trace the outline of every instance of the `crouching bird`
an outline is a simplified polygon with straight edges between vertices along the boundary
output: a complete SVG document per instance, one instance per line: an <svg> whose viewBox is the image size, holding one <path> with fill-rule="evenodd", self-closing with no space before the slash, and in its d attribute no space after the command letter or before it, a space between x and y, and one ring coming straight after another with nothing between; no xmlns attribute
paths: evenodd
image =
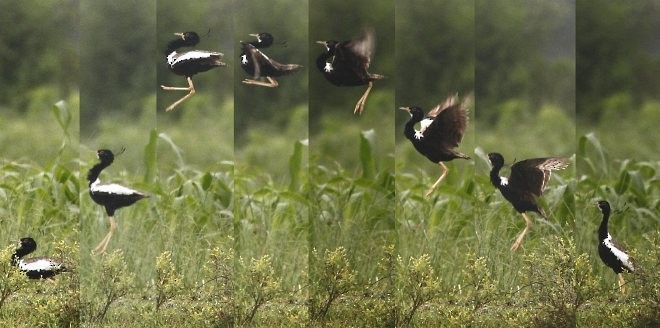
<svg viewBox="0 0 660 328"><path fill-rule="evenodd" d="M38 257L24 258L24 256L28 255L36 250L37 245L34 239L30 237L24 237L19 240L19 244L15 252L12 256L12 264L18 267L20 271L26 274L29 279L51 279L55 276L63 272L69 271L69 267L62 259L45 257Z"/></svg>

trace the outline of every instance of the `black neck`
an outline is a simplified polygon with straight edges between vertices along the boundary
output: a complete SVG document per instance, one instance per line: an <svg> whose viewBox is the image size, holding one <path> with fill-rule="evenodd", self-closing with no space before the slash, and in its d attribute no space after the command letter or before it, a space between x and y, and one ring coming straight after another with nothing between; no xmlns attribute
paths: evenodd
<svg viewBox="0 0 660 328"><path fill-rule="evenodd" d="M87 176L87 179L90 185L95 181L97 180L102 170L109 166L112 163L104 162L99 162L90 169Z"/></svg>
<svg viewBox="0 0 660 328"><path fill-rule="evenodd" d="M601 241L607 238L608 234L608 222L610 215L610 209L605 208L607 209L602 209L603 215L602 221L599 228L599 238Z"/></svg>
<svg viewBox="0 0 660 328"><path fill-rule="evenodd" d="M182 47L189 46L188 42L184 40L179 38L180 39L176 39L169 42L165 51L166 56L170 54L178 49Z"/></svg>
<svg viewBox="0 0 660 328"><path fill-rule="evenodd" d="M331 57L333 55L329 52L331 51L326 51L318 56L316 62L317 68L323 72L324 72L325 67L327 59Z"/></svg>
<svg viewBox="0 0 660 328"><path fill-rule="evenodd" d="M418 119L415 119L415 117L411 117L409 121L405 124L404 134L408 139L412 141L416 141L415 135L415 131L414 126L420 121L422 120Z"/></svg>
<svg viewBox="0 0 660 328"><path fill-rule="evenodd" d="M499 172L501 168L501 166L493 166L490 172L490 179L492 184L498 188L502 188L501 179L499 175Z"/></svg>
<svg viewBox="0 0 660 328"><path fill-rule="evenodd" d="M26 255L32 252L32 250L27 250L22 247L19 247L12 256L12 263L13 265L17 265L19 260Z"/></svg>

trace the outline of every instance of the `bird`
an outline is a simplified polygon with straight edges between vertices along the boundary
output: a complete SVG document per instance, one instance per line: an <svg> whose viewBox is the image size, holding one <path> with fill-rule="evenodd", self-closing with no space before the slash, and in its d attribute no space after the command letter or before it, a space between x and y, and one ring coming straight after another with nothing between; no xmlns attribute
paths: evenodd
<svg viewBox="0 0 660 328"><path fill-rule="evenodd" d="M320 41L315 42L324 46L327 49L316 58L316 66L329 82L337 86L353 86L368 85L367 89L358 101L354 109L354 114L360 115L364 109L367 98L373 85L373 81L385 78L385 76L368 72L375 44L375 34L373 29L365 29L357 39L339 42L334 40Z"/></svg>
<svg viewBox="0 0 660 328"><path fill-rule="evenodd" d="M632 259L618 243L611 236L608 231L608 222L611 212L610 204L605 200L599 200L597 205L603 215L601 223L598 231L599 239L598 249L599 255L604 264L612 269L617 274L620 290L625 294L625 282L622 273L624 272L633 273L635 269L632 262Z"/></svg>
<svg viewBox="0 0 660 328"><path fill-rule="evenodd" d="M55 276L63 272L67 272L69 269L63 260L54 258L44 257L35 257L24 259L23 257L35 251L37 246L37 245L34 239L30 237L24 237L19 240L19 245L12 256L12 264L18 267L21 272L25 273L29 279L51 279Z"/></svg>
<svg viewBox="0 0 660 328"><path fill-rule="evenodd" d="M106 235L96 247L93 251L94 255L104 253L116 227L114 215L116 210L123 207L129 206L142 199L149 197L147 194L116 184L101 184L99 177L101 171L112 164L114 160L114 155L112 151L107 149L101 149L97 151L97 156L100 161L89 170L87 177L89 184L89 194L94 202L104 207L110 222L110 229ZM124 147L120 154L126 149Z"/></svg>
<svg viewBox="0 0 660 328"><path fill-rule="evenodd" d="M192 50L179 52L178 49L182 47L191 47L199 44L199 37L197 33L191 31L182 33L173 33L179 37L169 42L166 48L165 53L169 69L174 73L186 77L189 85L188 87L174 87L161 85L162 90L176 90L189 91L188 94L176 101L166 108L168 112L172 110L178 105L195 94L195 90L192 79L192 76L198 73L207 71L216 67L223 67L227 65L222 60L224 55L218 52L199 50Z"/></svg>
<svg viewBox="0 0 660 328"><path fill-rule="evenodd" d="M241 41L242 51L240 56L241 66L247 73L253 76L253 79L244 79L242 83L250 85L255 85L269 87L277 87L278 83L274 78L292 73L303 66L296 64L282 64L270 58L260 50L272 46L274 39L270 33L265 32L257 34L248 34L258 39L256 41L248 42ZM269 82L259 81L260 77L265 77Z"/></svg>
<svg viewBox="0 0 660 328"><path fill-rule="evenodd" d="M443 172L436 181L427 191L425 196L429 196L436 188L447 174L448 169L443 162L452 160L457 158L466 159L471 159L468 155L462 153L454 149L460 144L467 125L468 117L468 110L465 102L459 104L457 94L449 97L442 103L433 108L426 116L421 108L416 106L408 107L400 107L400 109L408 112L411 116L410 120L405 124L404 135L412 144L418 152L427 157L430 161L439 165ZM420 130L415 129L416 123L420 123Z"/></svg>
<svg viewBox="0 0 660 328"><path fill-rule="evenodd" d="M524 230L519 234L511 248L512 251L517 250L526 234L532 225L532 221L528 217L525 212L529 211L536 212L544 218L548 218L543 210L538 204L538 199L543 193L545 187L551 175L552 171L566 168L569 163L568 159L559 157L538 158L528 159L516 162L511 167L509 178L499 176L499 171L504 165L504 157L500 154L495 152L487 154L492 167L490 174L490 179L492 184L499 190L506 200L510 202L517 211L522 214L526 224Z"/></svg>

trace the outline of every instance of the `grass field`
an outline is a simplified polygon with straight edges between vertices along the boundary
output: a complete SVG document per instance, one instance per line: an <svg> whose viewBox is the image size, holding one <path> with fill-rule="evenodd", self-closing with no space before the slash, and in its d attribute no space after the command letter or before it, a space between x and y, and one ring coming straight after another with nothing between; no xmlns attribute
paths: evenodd
<svg viewBox="0 0 660 328"><path fill-rule="evenodd" d="M74 104L59 103L50 114L64 119L41 120L38 124L57 137L49 138L59 151L37 164L20 155L18 160L3 159L1 184L3 257L8 258L14 247L10 241L29 234L41 244L36 254L60 255L75 267L51 283L25 281L6 261L2 261L0 321L6 326L251 326L434 326L440 322L447 326L651 326L658 323L659 205L659 162L612 159L595 133L579 137L572 167L554 176L544 198L544 206L553 214L546 223L534 215L535 224L518 253L508 249L524 222L489 183L484 149L476 147L472 161L452 162L448 178L430 199L421 195L439 172L431 163L410 164L418 158L413 152L396 158L394 173L386 169L393 158L374 152L372 131L359 134L358 170L307 164L307 141L292 142L288 158L288 175L276 177L247 165L237 167L228 159L204 170L180 161L176 169L162 171L148 184L148 168L138 177L123 169L109 169L112 182L126 183L151 194L149 199L118 212L119 228L106 255L92 258L89 251L107 231L105 213L89 199L83 174L95 161L84 148L77 157L76 129L64 118L77 116ZM628 294L618 292L615 275L598 260L595 235L601 216L593 202L601 197L609 200L615 209L610 228L638 261L639 272L627 276ZM156 148L177 146L153 131L141 157L145 168L156 166ZM409 153L409 144L397 144L397 154Z"/></svg>

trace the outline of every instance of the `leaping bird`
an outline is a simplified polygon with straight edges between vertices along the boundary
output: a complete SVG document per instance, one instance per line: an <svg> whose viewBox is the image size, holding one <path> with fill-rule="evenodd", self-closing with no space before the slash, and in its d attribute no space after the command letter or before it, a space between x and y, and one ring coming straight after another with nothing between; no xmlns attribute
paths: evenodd
<svg viewBox="0 0 660 328"><path fill-rule="evenodd" d="M245 42L241 41L242 47L242 51L240 56L241 66L247 73L253 76L253 79L244 79L242 83L251 85L255 85L269 87L278 87L278 82L273 78L293 73L303 66L295 64L282 64L270 58L260 50L271 46L274 40L272 35L266 32L257 34L248 34L257 38L257 40L252 42ZM260 77L265 77L269 82L259 81Z"/></svg>
<svg viewBox="0 0 660 328"><path fill-rule="evenodd" d="M178 75L186 76L189 86L187 87L174 87L161 85L162 90L178 90L189 91L188 94L176 101L166 108L166 111L171 111L178 105L195 94L192 76L198 73L207 71L213 68L226 66L226 63L222 62L223 54L219 52L206 51L202 50L193 50L178 52L177 50L182 47L192 47L199 43L199 36L194 32L174 33L179 37L169 42L165 51L168 65L171 71Z"/></svg>
<svg viewBox="0 0 660 328"><path fill-rule="evenodd" d="M429 196L446 176L448 169L443 162L452 160L457 158L470 159L470 157L453 149L459 146L466 128L468 119L467 113L468 111L465 102L459 104L457 94L447 98L445 101L434 108L425 116L421 108L416 106L408 107L400 107L400 109L408 112L411 116L410 120L405 124L404 134L410 141L418 152L425 156L431 161L439 165L442 170L442 173L435 183L426 192L425 196ZM420 130L416 130L415 125L420 122Z"/></svg>
<svg viewBox="0 0 660 328"><path fill-rule="evenodd" d="M129 206L138 201L149 196L141 192L116 184L101 184L99 177L101 171L112 164L114 160L114 154L109 149L102 149L97 151L97 156L100 161L89 170L87 177L89 184L89 192L93 201L100 205L104 206L110 222L110 228L107 234L95 248L92 253L97 254L104 253L116 227L114 214L117 209L124 207Z"/></svg>
<svg viewBox="0 0 660 328"><path fill-rule="evenodd" d="M338 42L334 40L322 41L316 42L325 46L326 51L321 54L317 57L316 64L317 68L325 77L328 81L337 86L351 86L368 85L367 89L358 101L354 110L354 114L361 114L363 110L368 96L373 85L373 81L383 79L383 75L368 72L375 45L375 34L373 30L369 29L364 31L358 39L346 41Z"/></svg>
<svg viewBox="0 0 660 328"><path fill-rule="evenodd" d="M541 196L553 170L565 169L569 163L568 159L557 157L528 159L514 163L511 167L511 172L508 178L499 176L499 171L504 165L504 160L502 155L498 153L489 153L488 156L492 166L490 173L490 179L492 184L499 189L504 198L511 203L518 212L522 214L526 224L524 230L519 234L511 248L512 251L517 250L526 234L532 225L532 222L525 213L527 211L535 212L547 219L543 210L538 204L538 198Z"/></svg>
<svg viewBox="0 0 660 328"><path fill-rule="evenodd" d="M18 267L20 271L26 274L29 279L50 279L62 272L66 272L69 269L65 263L60 259L44 257L35 257L24 259L22 258L36 250L37 245L34 239L30 237L20 238L19 246L12 256L12 264Z"/></svg>
<svg viewBox="0 0 660 328"><path fill-rule="evenodd" d="M635 270L632 261L632 259L612 237L608 231L608 222L611 212L610 204L604 200L599 200L597 204L603 216L598 232L599 232L599 242L598 249L599 255L604 264L612 269L618 277L619 286L622 293L625 293L625 282L622 273L625 272L633 273Z"/></svg>

